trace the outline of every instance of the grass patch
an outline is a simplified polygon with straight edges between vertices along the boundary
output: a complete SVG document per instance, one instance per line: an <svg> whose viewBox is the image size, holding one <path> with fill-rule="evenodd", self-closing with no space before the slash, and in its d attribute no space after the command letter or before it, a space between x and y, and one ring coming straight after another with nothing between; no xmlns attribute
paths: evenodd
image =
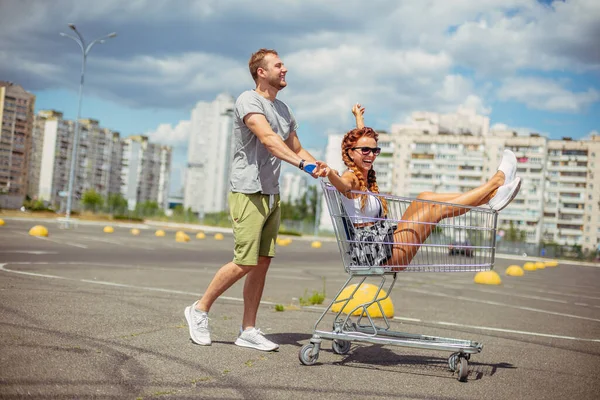
<svg viewBox="0 0 600 400"><path fill-rule="evenodd" d="M301 306L306 306L311 305L322 304L326 296L325 285L325 279L323 276L323 287L322 291L313 290L312 294L309 297L308 293L308 289L305 289L304 297L299 297L299 302Z"/></svg>
<svg viewBox="0 0 600 400"><path fill-rule="evenodd" d="M282 304L276 304L275 307L275 311L282 312L286 309L285 308Z"/></svg>

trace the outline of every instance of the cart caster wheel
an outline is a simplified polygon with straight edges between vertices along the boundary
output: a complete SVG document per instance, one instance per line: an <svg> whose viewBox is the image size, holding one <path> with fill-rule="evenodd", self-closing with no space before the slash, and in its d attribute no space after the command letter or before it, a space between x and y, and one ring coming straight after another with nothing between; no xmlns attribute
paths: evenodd
<svg viewBox="0 0 600 400"><path fill-rule="evenodd" d="M311 343L311 344L304 345L300 350L299 353L299 358L300 362L304 365L313 365L317 362L319 353L318 352L314 355L312 355L312 352L315 345Z"/></svg>
<svg viewBox="0 0 600 400"><path fill-rule="evenodd" d="M350 341L342 340L333 340L332 345L332 349L334 353L341 355L347 354L349 351L351 346L351 342Z"/></svg>
<svg viewBox="0 0 600 400"><path fill-rule="evenodd" d="M467 381L468 371L468 363L467 359L463 357L459 357L458 368L457 367L458 380L461 382L465 382Z"/></svg>
<svg viewBox="0 0 600 400"><path fill-rule="evenodd" d="M450 355L448 359L448 364L449 370L453 372L456 371L457 366L460 353L454 353Z"/></svg>

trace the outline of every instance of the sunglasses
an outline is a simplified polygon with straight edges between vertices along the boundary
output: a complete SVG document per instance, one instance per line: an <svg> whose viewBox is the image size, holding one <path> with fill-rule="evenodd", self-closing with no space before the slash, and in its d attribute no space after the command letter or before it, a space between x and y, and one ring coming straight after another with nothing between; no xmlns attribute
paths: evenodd
<svg viewBox="0 0 600 400"><path fill-rule="evenodd" d="M381 148L379 147L373 147L375 148L369 147L364 146L362 147L355 147L350 149L353 150L360 150L363 156L364 155L368 155L372 152L374 156L378 156L381 152Z"/></svg>

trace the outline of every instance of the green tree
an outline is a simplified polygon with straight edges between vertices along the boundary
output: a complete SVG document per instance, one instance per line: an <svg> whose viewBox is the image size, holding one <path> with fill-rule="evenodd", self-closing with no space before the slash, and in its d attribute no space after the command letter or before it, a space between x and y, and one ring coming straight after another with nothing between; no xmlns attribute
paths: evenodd
<svg viewBox="0 0 600 400"><path fill-rule="evenodd" d="M93 189L92 189L85 192L82 197L81 201L85 210L91 210L95 212L104 205L104 200L102 196Z"/></svg>
<svg viewBox="0 0 600 400"><path fill-rule="evenodd" d="M121 215L126 213L128 204L126 199L122 195L121 193L112 193L108 195L107 204L108 212L112 214L121 214Z"/></svg>
<svg viewBox="0 0 600 400"><path fill-rule="evenodd" d="M157 202L153 201L146 201L137 204L135 210L136 215L143 216L155 216L160 214L160 208Z"/></svg>

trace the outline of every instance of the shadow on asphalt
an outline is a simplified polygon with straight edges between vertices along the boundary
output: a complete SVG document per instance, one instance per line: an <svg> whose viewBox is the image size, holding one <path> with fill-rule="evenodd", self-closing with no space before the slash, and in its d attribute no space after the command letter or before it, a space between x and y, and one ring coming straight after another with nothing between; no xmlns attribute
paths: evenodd
<svg viewBox="0 0 600 400"><path fill-rule="evenodd" d="M352 368L358 368L400 373L405 374L423 375L454 378L454 372L450 371L447 357L434 357L426 355L402 354L395 353L392 349L382 345L374 345L362 346L353 345L349 353L341 360L332 364ZM486 376L492 376L500 369L516 369L517 367L509 363L497 363L493 364L479 363L471 359L469 362L469 371L468 378L474 380L479 380Z"/></svg>

